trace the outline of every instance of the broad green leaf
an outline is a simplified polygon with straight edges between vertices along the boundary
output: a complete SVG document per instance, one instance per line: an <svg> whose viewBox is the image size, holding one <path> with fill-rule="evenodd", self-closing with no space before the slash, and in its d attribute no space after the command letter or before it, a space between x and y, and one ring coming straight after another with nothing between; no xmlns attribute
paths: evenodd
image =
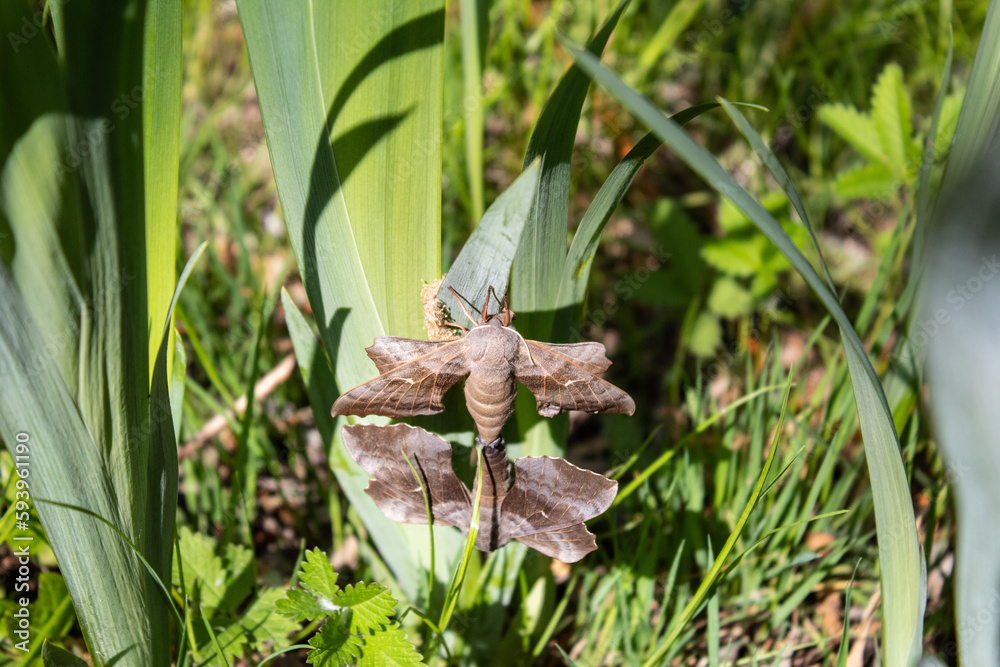
<svg viewBox="0 0 1000 667"><path fill-rule="evenodd" d="M388 333L421 338L424 328L420 296L422 284L440 277L440 137L442 54L444 11L441 2L394 3L310 2L286 6L260 0L241 0L237 3L254 77L276 183L293 251L333 370L334 383L306 325L294 337L301 369L315 364L309 384L311 402L326 443L334 442L329 461L340 485L359 512L378 548L409 598L416 596L418 579L413 560L429 568L426 531L413 531L386 520L364 493L368 478L342 449L328 409L338 394L378 374L364 351L376 336Z"/></svg>
<svg viewBox="0 0 1000 667"><path fill-rule="evenodd" d="M871 115L889 166L896 175L904 175L908 170L910 135L912 131L910 101L904 86L902 69L893 63L886 66L877 80L873 89Z"/></svg>
<svg viewBox="0 0 1000 667"><path fill-rule="evenodd" d="M148 280L149 332L158 332L163 329L165 315L175 285L175 260L178 220L177 208L178 194L182 63L181 52L181 0L150 0L146 12L142 93L146 243L146 263ZM160 342L157 336L150 336L149 347L150 374L153 370ZM173 333L171 329L166 368L172 368L173 346Z"/></svg>
<svg viewBox="0 0 1000 667"><path fill-rule="evenodd" d="M713 286L708 298L707 305L711 311L723 317L731 319L750 314L754 305L753 299L749 292L736 282L728 278L721 278Z"/></svg>
<svg viewBox="0 0 1000 667"><path fill-rule="evenodd" d="M185 525L179 530L180 554L183 563L174 565L173 579L177 585L183 585L183 591L192 596L197 581L201 608L205 610L228 612L234 611L252 592L255 582L255 570L252 552L240 545L228 544L223 557L217 554L217 543L213 538L192 531ZM183 568L184 582L179 581L180 564Z"/></svg>
<svg viewBox="0 0 1000 667"><path fill-rule="evenodd" d="M921 562L908 483L891 414L880 381L855 330L833 294L773 216L744 190L720 164L651 103L626 85L592 55L574 46L568 46L579 64L657 134L674 152L710 185L742 209L793 265L824 304L840 327L854 387L875 505L883 595L883 635L887 664L904 665L911 661L913 647L922 636L922 596Z"/></svg>
<svg viewBox="0 0 1000 667"><path fill-rule="evenodd" d="M1000 152L996 143L966 175L955 180L958 186L943 192L929 239L920 310L911 337L918 348L926 346L931 396L937 440L955 501L958 523L955 572L955 618L969 620L956 625L961 663L969 665L1000 664L1000 626L993 611L1000 596L1000 526L996 519L996 509L1000 504L1000 448L997 443L1000 432L1000 385L996 382L1000 367L1000 237L996 224L1000 216Z"/></svg>
<svg viewBox="0 0 1000 667"><path fill-rule="evenodd" d="M730 275L748 277L763 269L763 259L760 252L761 248L759 243L753 243L753 238L733 237L710 242L701 249L701 255L706 262L721 271Z"/></svg>
<svg viewBox="0 0 1000 667"><path fill-rule="evenodd" d="M718 319L710 313L702 312L695 321L688 336L688 346L691 352L698 357L707 358L712 357L722 342L722 330Z"/></svg>
<svg viewBox="0 0 1000 667"><path fill-rule="evenodd" d="M996 141L1000 133L1000 2L992 0L988 9L982 33L954 134L954 140L942 183L942 191L956 188L960 179L969 173L978 160Z"/></svg>
<svg viewBox="0 0 1000 667"><path fill-rule="evenodd" d="M282 648L288 643L288 636L291 632L300 630L299 624L293 619L285 617L278 613L275 604L283 597L285 590L277 588L263 588L258 593L253 602L240 617L239 623L248 637L251 646L262 651L268 645L273 648Z"/></svg>
<svg viewBox="0 0 1000 667"><path fill-rule="evenodd" d="M547 102L533 130L524 162L525 169L537 158L541 156L541 175L531 214L526 224L514 262L514 280L512 286L512 303L520 317L519 328L525 337L550 340L553 315L567 253L570 165L574 143L584 101L590 85L590 79L577 65L573 65L563 76ZM629 0L622 0L586 46L590 52L600 55Z"/></svg>
<svg viewBox="0 0 1000 667"><path fill-rule="evenodd" d="M0 265L0 368L5 369L4 386L10 388L0 394L0 430L11 449L16 448L19 433L28 434L27 451L31 457L29 480L33 498L57 499L116 520L118 516L106 468L68 387L44 346L44 337L40 334L5 266ZM124 651L138 649L151 664L158 664L141 634L149 618L143 601L147 599L144 584L145 572L125 543L114 532L96 519L62 508L41 504L36 506L74 600L115 600L115 604L79 604L77 616L97 665ZM93 572L116 572L115 579L94 576Z"/></svg>
<svg viewBox="0 0 1000 667"><path fill-rule="evenodd" d="M869 114L860 112L853 107L838 103L822 105L818 113L819 119L843 139L849 143L854 149L874 162L885 163L889 160L882 146L878 130L875 123Z"/></svg>
<svg viewBox="0 0 1000 667"><path fill-rule="evenodd" d="M444 303L455 322L467 327L471 326L462 313L459 303L447 288L454 288L465 300L465 305L478 320L490 286L501 299L506 294L509 277L520 237L529 214L539 181L540 164L537 160L525 170L490 206L453 263L438 292L438 299ZM496 312L497 305L494 301L491 305L491 312Z"/></svg>
<svg viewBox="0 0 1000 667"><path fill-rule="evenodd" d="M163 463L175 449L166 380L150 394L151 344L160 348L159 331L151 335L147 287L143 135L143 47L145 35L145 5L132 0L68 5L53 13L58 55L45 38L33 39L0 57L2 175L0 201L4 228L13 230L14 245L5 248L2 278L5 306L21 320L2 330L4 355L18 355L17 365L8 367L13 386L32 385L3 395L0 428L9 443L18 431L30 432L34 444L32 455L44 472L36 482L38 510L64 574L95 664L113 660L160 666L169 659L169 603L138 557L142 555L158 574L169 573L170 544L176 499L176 466ZM5 3L0 13L0 27L17 25L33 7L24 3ZM135 544L138 554L113 530L92 516L84 520L70 505L108 520ZM44 417L16 405L26 399L47 407ZM24 163L37 175L24 182ZM95 577L93 573L111 571L115 578ZM96 44L92 35L107 31L104 39ZM38 170L37 164L52 164L52 170ZM39 272L51 273L39 284Z"/></svg>
<svg viewBox="0 0 1000 667"><path fill-rule="evenodd" d="M267 11L309 15L316 61L297 64L307 75L314 66L318 71L336 177L325 188L339 188L338 192L319 192L324 199L330 194L342 199L369 289L386 333L418 338L424 330L420 296L422 284L440 278L441 156L441 129L443 81L444 1L438 0L359 2L352 0L314 0L303 4L308 10L276 7ZM261 78L255 65L254 72L258 87L272 87L276 82ZM319 270L338 274L341 269L323 266ZM283 50L287 45L271 41Z"/></svg>

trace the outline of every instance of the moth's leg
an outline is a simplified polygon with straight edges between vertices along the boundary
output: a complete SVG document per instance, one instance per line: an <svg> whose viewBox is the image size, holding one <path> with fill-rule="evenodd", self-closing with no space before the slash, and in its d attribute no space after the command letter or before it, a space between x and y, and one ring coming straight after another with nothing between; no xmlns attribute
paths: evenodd
<svg viewBox="0 0 1000 667"><path fill-rule="evenodd" d="M468 330L463 326L459 324L450 322L446 322L445 321L444 326L448 326L456 328L462 330L463 334L467 334Z"/></svg>

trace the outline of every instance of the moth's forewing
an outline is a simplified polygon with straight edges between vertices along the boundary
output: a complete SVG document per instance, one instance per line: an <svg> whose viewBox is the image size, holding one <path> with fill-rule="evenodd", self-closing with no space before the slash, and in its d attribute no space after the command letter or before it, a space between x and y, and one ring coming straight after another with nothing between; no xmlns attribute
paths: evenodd
<svg viewBox="0 0 1000 667"><path fill-rule="evenodd" d="M377 415L395 417L435 414L443 410L442 400L446 391L470 371L464 339L440 343L380 336L368 350L375 363L391 370L349 391L337 399L331 410L333 415ZM401 361L408 350L423 353L406 361Z"/></svg>
<svg viewBox="0 0 1000 667"><path fill-rule="evenodd" d="M379 426L368 423L343 427L343 441L348 454L369 474L374 476L365 490L383 513L392 520L403 523L428 524L427 513L421 486L428 490L433 524L457 526L467 531L471 517L471 505L469 491L453 472L451 461L451 447L447 441L422 429L403 424ZM406 462L407 457L419 474L419 480Z"/></svg>
<svg viewBox="0 0 1000 667"><path fill-rule="evenodd" d="M502 521L500 543L516 539L542 552L565 562L574 562L596 548L596 542L582 523L601 514L610 506L617 494L617 482L596 473L576 467L563 459L547 457L525 457L514 462L515 481L501 506Z"/></svg>
<svg viewBox="0 0 1000 667"><path fill-rule="evenodd" d="M390 336L380 336L375 338L372 345L366 348L366 352L375 364L380 373L386 373L406 363L433 353L454 341L428 341Z"/></svg>
<svg viewBox="0 0 1000 667"><path fill-rule="evenodd" d="M594 374L593 370L599 369L601 373L610 364L604 355L603 346L598 343L582 343L570 345L548 345L535 341L527 340L525 349L519 353L515 366L515 372L519 381L536 396L538 412L543 416L550 417L568 410L576 410L588 412L612 412L632 415L635 409L634 401L628 394Z"/></svg>

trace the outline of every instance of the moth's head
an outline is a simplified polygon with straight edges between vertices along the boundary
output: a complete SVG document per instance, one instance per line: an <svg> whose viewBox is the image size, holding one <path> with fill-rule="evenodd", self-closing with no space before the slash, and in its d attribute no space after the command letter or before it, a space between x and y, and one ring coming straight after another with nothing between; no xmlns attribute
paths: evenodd
<svg viewBox="0 0 1000 667"><path fill-rule="evenodd" d="M484 324L505 327L511 326L515 318L515 314L508 307L490 315L486 315Z"/></svg>

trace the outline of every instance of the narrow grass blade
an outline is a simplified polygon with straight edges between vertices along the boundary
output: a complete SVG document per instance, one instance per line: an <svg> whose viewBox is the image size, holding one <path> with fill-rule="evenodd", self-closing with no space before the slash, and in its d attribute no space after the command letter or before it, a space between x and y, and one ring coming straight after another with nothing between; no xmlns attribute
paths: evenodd
<svg viewBox="0 0 1000 667"><path fill-rule="evenodd" d="M150 532L151 545L147 557L160 580L170 581L178 486L178 465L177 444L171 400L171 376L168 356L172 346L172 315L184 285L208 244L203 242L190 257L184 268L176 285L164 316L159 348L155 359L150 391L150 422L149 463L147 473L147 487L150 493L145 529Z"/></svg>
<svg viewBox="0 0 1000 667"><path fill-rule="evenodd" d="M177 207L178 197L182 62L181 52L182 10L178 0L152 0L147 4L144 49L142 102L143 116L144 184L146 235L146 259L149 312L148 332L159 332L164 326L159 319L166 311L174 288L178 217ZM150 373L152 373L161 342L151 334L149 344ZM172 367L173 347L171 343L167 355L167 369Z"/></svg>
<svg viewBox="0 0 1000 667"><path fill-rule="evenodd" d="M718 99L737 127L763 162L765 166L774 177L780 188L785 192L802 223L806 226L819 260L827 285L832 293L836 291L812 224L799 195L787 172L773 152L764 142L761 136L749 123L744 115L734 104L722 98Z"/></svg>
<svg viewBox="0 0 1000 667"><path fill-rule="evenodd" d="M883 594L883 633L887 664L904 665L913 659L912 648L922 636L920 558L909 486L899 449L898 439L882 386L861 342L834 294L769 212L743 189L721 165L651 103L626 85L592 55L572 45L568 45L578 63L645 123L686 163L712 187L731 200L784 254L827 308L839 326L847 355L865 447L876 511Z"/></svg>
<svg viewBox="0 0 1000 667"><path fill-rule="evenodd" d="M685 607L679 618L675 619L666 637L643 664L648 667L661 664L663 658L689 622L701 608L721 575L726 560L734 548L748 521L751 514L761 498L765 483L768 477L778 449L778 439L781 434L787 407L787 403L792 384L790 375L786 388L779 420L768 456L752 492L735 527L700 585Z"/></svg>
<svg viewBox="0 0 1000 667"><path fill-rule="evenodd" d="M583 301L592 264L604 230L613 213L624 197L640 168L663 142L654 134L650 132L638 142L612 171L594 197L573 237L562 273L555 306L556 312L552 338L560 340L571 340L573 328L578 320L578 310ZM683 125L705 112L718 107L718 102L693 106L679 112L672 117L678 124Z"/></svg>

